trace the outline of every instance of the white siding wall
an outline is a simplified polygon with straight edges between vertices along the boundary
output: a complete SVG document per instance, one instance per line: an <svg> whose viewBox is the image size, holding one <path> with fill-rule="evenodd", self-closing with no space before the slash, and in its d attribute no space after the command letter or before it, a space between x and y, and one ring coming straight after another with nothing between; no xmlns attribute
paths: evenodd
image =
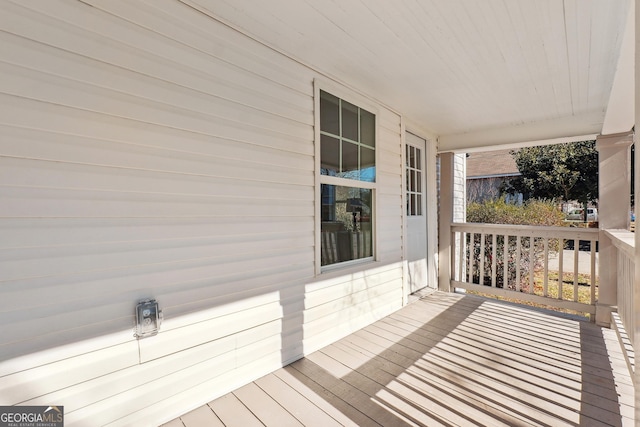
<svg viewBox="0 0 640 427"><path fill-rule="evenodd" d="M174 0L137 2L109 0L80 2L49 0L0 2L0 238L0 404L64 404L67 425L152 425L172 418L287 363L400 307L402 300L402 179L400 117L381 106L378 177L378 262L314 277L314 208L313 81L318 74ZM133 338L134 308L139 299L156 297L166 317L158 336L138 341Z"/></svg>

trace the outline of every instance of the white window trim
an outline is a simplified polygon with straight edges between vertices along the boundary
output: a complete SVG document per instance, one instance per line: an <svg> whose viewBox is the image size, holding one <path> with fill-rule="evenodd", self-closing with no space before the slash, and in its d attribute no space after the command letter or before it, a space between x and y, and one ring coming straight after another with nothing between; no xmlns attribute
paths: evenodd
<svg viewBox="0 0 640 427"><path fill-rule="evenodd" d="M316 78L314 82L314 144L315 166L315 216L314 220L315 226L315 275L373 262L378 260L378 243L377 238L378 222L377 215L379 211L377 207L377 195L379 178L380 150L380 124L379 107L368 99L342 86L330 81ZM376 178L375 182L360 181L325 175L321 175L320 148L321 135L320 128L320 90L328 93L368 111L375 115L375 152ZM373 222L372 233L373 256L324 266L321 265L321 184L326 184L368 189L373 190L372 201L372 218Z"/></svg>

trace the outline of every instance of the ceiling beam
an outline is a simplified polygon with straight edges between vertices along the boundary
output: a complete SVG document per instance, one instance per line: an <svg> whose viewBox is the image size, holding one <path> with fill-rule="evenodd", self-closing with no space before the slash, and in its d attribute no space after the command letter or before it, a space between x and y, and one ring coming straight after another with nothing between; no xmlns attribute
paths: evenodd
<svg viewBox="0 0 640 427"><path fill-rule="evenodd" d="M484 151L495 149L518 148L528 146L546 145L594 139L601 132L603 117L602 112L598 112L536 122L527 123L500 128L488 129L469 133L450 135L443 135L438 138L438 152L463 152Z"/></svg>

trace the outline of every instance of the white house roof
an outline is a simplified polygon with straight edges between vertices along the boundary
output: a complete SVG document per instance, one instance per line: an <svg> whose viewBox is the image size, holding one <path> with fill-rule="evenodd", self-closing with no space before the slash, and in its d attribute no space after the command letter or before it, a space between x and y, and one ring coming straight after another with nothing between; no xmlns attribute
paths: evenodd
<svg viewBox="0 0 640 427"><path fill-rule="evenodd" d="M632 2L625 0L324 0L184 0L186 2L267 45L401 112L408 120L439 136L440 151L463 151L490 145L554 139L582 139L589 134L628 132L633 125L633 43ZM625 27L629 38L624 44Z"/></svg>

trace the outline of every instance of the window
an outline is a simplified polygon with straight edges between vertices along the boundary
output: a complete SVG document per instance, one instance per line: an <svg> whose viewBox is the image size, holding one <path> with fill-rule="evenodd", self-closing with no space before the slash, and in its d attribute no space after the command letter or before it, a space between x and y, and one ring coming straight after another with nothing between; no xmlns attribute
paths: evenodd
<svg viewBox="0 0 640 427"><path fill-rule="evenodd" d="M421 166L422 151L420 148L406 144L406 182L407 193L406 197L407 209L407 216L422 216L422 164Z"/></svg>
<svg viewBox="0 0 640 427"><path fill-rule="evenodd" d="M321 235L320 239L321 255L321 265L325 266L373 257L373 207L376 177L375 159L376 123L374 114L353 104L321 90L319 118L320 124L320 159Z"/></svg>
<svg viewBox="0 0 640 427"><path fill-rule="evenodd" d="M320 90L321 171L321 175L325 175L370 182L375 182L375 116L371 113L325 92Z"/></svg>

